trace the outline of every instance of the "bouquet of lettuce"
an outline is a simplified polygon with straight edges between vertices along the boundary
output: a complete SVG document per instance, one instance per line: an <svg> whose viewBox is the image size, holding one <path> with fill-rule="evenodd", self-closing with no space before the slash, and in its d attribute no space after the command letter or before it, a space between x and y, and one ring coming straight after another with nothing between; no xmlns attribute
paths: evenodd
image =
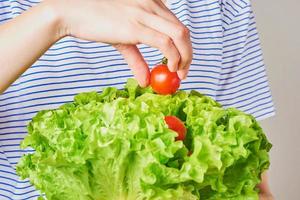
<svg viewBox="0 0 300 200"><path fill-rule="evenodd" d="M57 109L42 111L35 116L28 126L28 135L21 144L22 148L30 147L34 149L35 153L24 155L17 166L17 172L23 179L28 178L35 187L43 192L48 200L182 200L250 200L258 199L258 190L256 186L260 181L260 174L269 167L269 158L268 153L271 146L258 123L253 117L233 108L225 109L214 100L195 91L187 92L179 91L172 95L155 95L150 88L140 88L134 80L130 78L124 90L118 90L112 87L107 88L101 93L92 92L79 94L74 98L74 102L63 105ZM185 140L176 140L177 133L169 128L164 119L165 116L175 116L181 119L187 130Z"/></svg>

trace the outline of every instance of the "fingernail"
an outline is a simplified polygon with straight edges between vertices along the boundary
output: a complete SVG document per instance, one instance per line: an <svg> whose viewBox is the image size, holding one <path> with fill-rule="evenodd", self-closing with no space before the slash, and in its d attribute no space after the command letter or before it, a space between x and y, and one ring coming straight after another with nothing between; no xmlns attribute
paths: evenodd
<svg viewBox="0 0 300 200"><path fill-rule="evenodd" d="M179 77L181 80L185 80L186 78L186 76L184 75L179 75Z"/></svg>
<svg viewBox="0 0 300 200"><path fill-rule="evenodd" d="M179 71L178 76L181 80L185 80L187 77L187 73L185 72Z"/></svg>
<svg viewBox="0 0 300 200"><path fill-rule="evenodd" d="M172 64L170 64L169 63L168 68L171 72L175 72L178 71L178 67L177 69L176 65Z"/></svg>

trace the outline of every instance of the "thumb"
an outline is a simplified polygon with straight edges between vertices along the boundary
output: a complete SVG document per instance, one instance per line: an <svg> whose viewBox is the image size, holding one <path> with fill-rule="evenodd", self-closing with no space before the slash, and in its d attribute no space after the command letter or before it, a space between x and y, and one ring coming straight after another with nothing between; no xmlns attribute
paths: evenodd
<svg viewBox="0 0 300 200"><path fill-rule="evenodd" d="M113 46L121 53L131 69L132 69L134 75L138 82L141 87L145 87L149 85L150 79L150 72L148 66L145 61L143 57L138 48L134 45L131 45L119 44Z"/></svg>

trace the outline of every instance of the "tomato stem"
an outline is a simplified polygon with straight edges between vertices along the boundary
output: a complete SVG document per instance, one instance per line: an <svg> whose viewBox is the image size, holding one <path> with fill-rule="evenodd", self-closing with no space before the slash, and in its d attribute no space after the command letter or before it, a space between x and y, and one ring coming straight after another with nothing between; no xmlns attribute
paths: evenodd
<svg viewBox="0 0 300 200"><path fill-rule="evenodd" d="M165 57L163 57L162 62L162 64L167 65L168 63L168 59Z"/></svg>

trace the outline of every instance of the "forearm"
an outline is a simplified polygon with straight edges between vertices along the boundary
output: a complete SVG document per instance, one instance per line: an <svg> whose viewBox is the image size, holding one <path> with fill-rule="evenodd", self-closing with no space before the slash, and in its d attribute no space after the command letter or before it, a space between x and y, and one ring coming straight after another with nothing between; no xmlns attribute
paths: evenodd
<svg viewBox="0 0 300 200"><path fill-rule="evenodd" d="M19 16L0 26L0 92L1 93L11 84L47 50L47 49L64 35L60 29L60 22L59 17L55 10L49 2L50 1L45 1L23 13Z"/></svg>

